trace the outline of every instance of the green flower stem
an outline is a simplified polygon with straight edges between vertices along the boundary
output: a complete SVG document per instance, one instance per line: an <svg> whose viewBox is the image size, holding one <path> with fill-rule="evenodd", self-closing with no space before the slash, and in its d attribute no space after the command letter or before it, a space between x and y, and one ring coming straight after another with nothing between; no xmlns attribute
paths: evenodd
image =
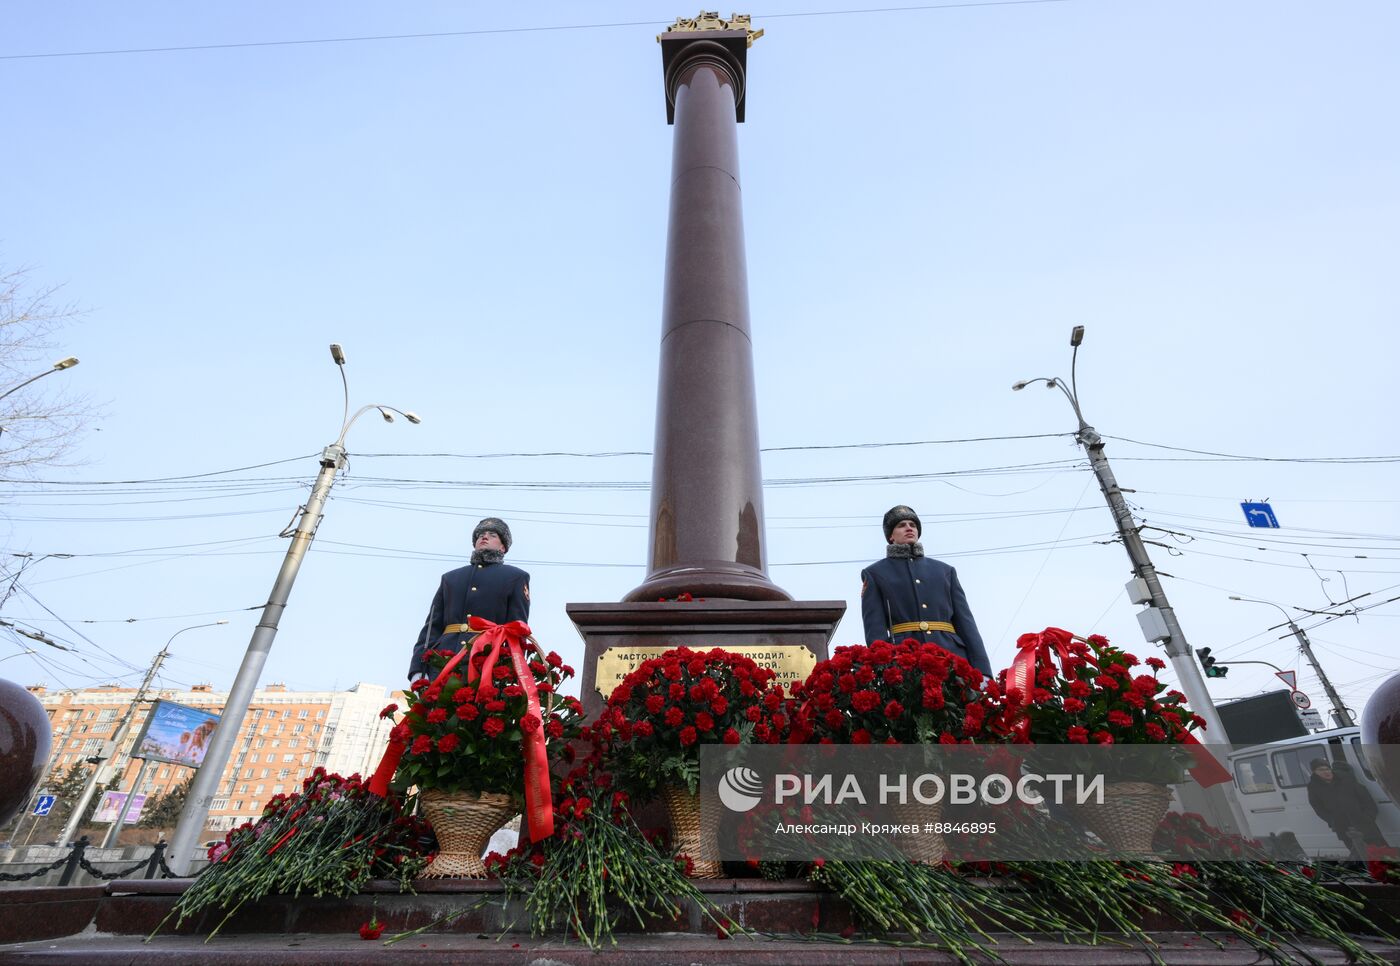
<svg viewBox="0 0 1400 966"><path fill-rule="evenodd" d="M584 818L567 821L541 848L543 865L537 868L527 857L515 857L503 874L507 900L523 898L536 936L563 925L590 948L617 943L612 929L627 914L645 929L649 922L673 919L682 914L684 901L695 904L716 926L732 934L745 931L729 922L680 870L674 861L646 842L629 815L610 818L596 805ZM617 904L618 913L609 913L609 900Z"/></svg>

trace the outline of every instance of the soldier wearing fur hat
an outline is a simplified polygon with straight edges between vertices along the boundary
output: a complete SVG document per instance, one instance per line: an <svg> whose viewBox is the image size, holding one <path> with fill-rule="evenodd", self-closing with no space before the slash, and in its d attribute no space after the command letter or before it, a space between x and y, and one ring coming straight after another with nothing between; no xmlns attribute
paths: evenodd
<svg viewBox="0 0 1400 966"><path fill-rule="evenodd" d="M414 646L408 677L414 679L427 673L424 656L427 651L441 648L457 651L475 636L467 624L471 617L477 616L498 624L528 619L530 608L529 573L503 562L513 540L507 524L499 518L487 517L472 530L473 551L468 565L443 575L423 628Z"/></svg>
<svg viewBox="0 0 1400 966"><path fill-rule="evenodd" d="M925 556L920 542L922 523L913 509L902 505L891 508L884 516L883 527L887 543L886 557L862 570L862 612L867 645L878 640L901 641L908 638L937 644L961 657L990 677L992 672L987 653L954 568L944 562Z"/></svg>

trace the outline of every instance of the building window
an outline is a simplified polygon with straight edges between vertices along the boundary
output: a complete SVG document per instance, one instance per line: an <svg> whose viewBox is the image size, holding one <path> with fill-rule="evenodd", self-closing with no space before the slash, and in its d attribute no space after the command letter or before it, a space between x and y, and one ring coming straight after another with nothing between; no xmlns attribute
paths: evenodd
<svg viewBox="0 0 1400 966"><path fill-rule="evenodd" d="M307 753L302 756L301 763L304 766L310 765L312 756L311 753Z"/></svg>
<svg viewBox="0 0 1400 966"><path fill-rule="evenodd" d="M308 709L301 709L298 715L299 719L304 719L308 718L309 713Z"/></svg>
<svg viewBox="0 0 1400 966"><path fill-rule="evenodd" d="M295 736L303 733L305 725L299 723L294 726L292 732Z"/></svg>
<svg viewBox="0 0 1400 966"><path fill-rule="evenodd" d="M247 794L249 790L249 786L247 784L243 784L239 786L238 791L241 794Z"/></svg>
<svg viewBox="0 0 1400 966"><path fill-rule="evenodd" d="M274 785L272 790L274 795L281 794L283 793L284 785L278 784Z"/></svg>
<svg viewBox="0 0 1400 966"><path fill-rule="evenodd" d="M289 763L294 760L294 756L291 754L283 754L283 763Z"/></svg>
<svg viewBox="0 0 1400 966"><path fill-rule="evenodd" d="M228 801L227 797L217 797L212 800L210 807L211 810L226 810L228 807Z"/></svg>
<svg viewBox="0 0 1400 966"><path fill-rule="evenodd" d="M325 709L320 709L322 710L318 710L316 717L318 719L324 719L326 714Z"/></svg>
<svg viewBox="0 0 1400 966"><path fill-rule="evenodd" d="M265 768L261 770L260 777L265 778L269 777L270 769Z"/></svg>
<svg viewBox="0 0 1400 966"><path fill-rule="evenodd" d="M255 747L260 749L264 747L265 743L265 739L259 739L257 741Z"/></svg>
<svg viewBox="0 0 1400 966"><path fill-rule="evenodd" d="M290 769L280 769L278 778L284 780L290 777Z"/></svg>

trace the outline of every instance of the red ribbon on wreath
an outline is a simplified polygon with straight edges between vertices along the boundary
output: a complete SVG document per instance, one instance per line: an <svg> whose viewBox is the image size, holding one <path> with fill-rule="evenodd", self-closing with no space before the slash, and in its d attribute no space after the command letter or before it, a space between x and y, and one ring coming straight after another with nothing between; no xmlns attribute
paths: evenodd
<svg viewBox="0 0 1400 966"><path fill-rule="evenodd" d="M468 660L467 683L482 679L476 695L488 698L494 694L493 671L503 651L507 654L527 699L526 716L534 715L541 726L524 733L522 748L525 760L525 785L526 813L532 842L552 836L554 824L550 779L543 724L536 683L523 647L532 634L528 625L521 621L499 624L474 616L469 619L471 629L478 632L469 649L463 648L446 663L430 686L440 686L463 659ZM390 781L409 743L406 738L391 738L388 747L368 786L370 792L382 797L387 794ZM474 659L478 654L484 655L479 672Z"/></svg>
<svg viewBox="0 0 1400 966"><path fill-rule="evenodd" d="M1056 654L1066 680L1074 680L1077 676L1072 666L1066 660L1072 653L1070 646L1074 636L1066 630L1051 627L1039 634L1024 634L1018 640L1018 652L1007 672L1006 689L1019 688L1027 703L1031 700L1038 668L1045 666L1054 667ZM1190 733L1182 729L1180 743L1186 745L1195 762L1189 771L1193 779L1204 788L1232 780L1232 775L1204 745ZM1018 736L1029 741L1030 720L1026 717L1016 725Z"/></svg>
<svg viewBox="0 0 1400 966"><path fill-rule="evenodd" d="M1042 666L1054 667L1056 652L1060 660L1060 665L1067 680L1075 680L1077 675L1066 659L1071 655L1070 645L1073 635L1069 632L1059 628L1047 628L1043 633L1021 635L1017 642L1019 650L1007 674L1006 688L1018 688L1027 702L1031 700L1038 668Z"/></svg>

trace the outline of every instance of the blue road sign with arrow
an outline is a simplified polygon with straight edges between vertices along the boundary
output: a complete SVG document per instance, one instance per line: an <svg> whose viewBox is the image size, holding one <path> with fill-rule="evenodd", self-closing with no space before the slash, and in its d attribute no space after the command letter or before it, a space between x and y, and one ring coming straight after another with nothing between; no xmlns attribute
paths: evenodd
<svg viewBox="0 0 1400 966"><path fill-rule="evenodd" d="M39 816L48 815L56 801L56 795L40 795L37 799L32 814Z"/></svg>
<svg viewBox="0 0 1400 966"><path fill-rule="evenodd" d="M1279 528L1279 524L1270 504L1266 502L1241 502L1241 506L1249 526L1253 528Z"/></svg>

